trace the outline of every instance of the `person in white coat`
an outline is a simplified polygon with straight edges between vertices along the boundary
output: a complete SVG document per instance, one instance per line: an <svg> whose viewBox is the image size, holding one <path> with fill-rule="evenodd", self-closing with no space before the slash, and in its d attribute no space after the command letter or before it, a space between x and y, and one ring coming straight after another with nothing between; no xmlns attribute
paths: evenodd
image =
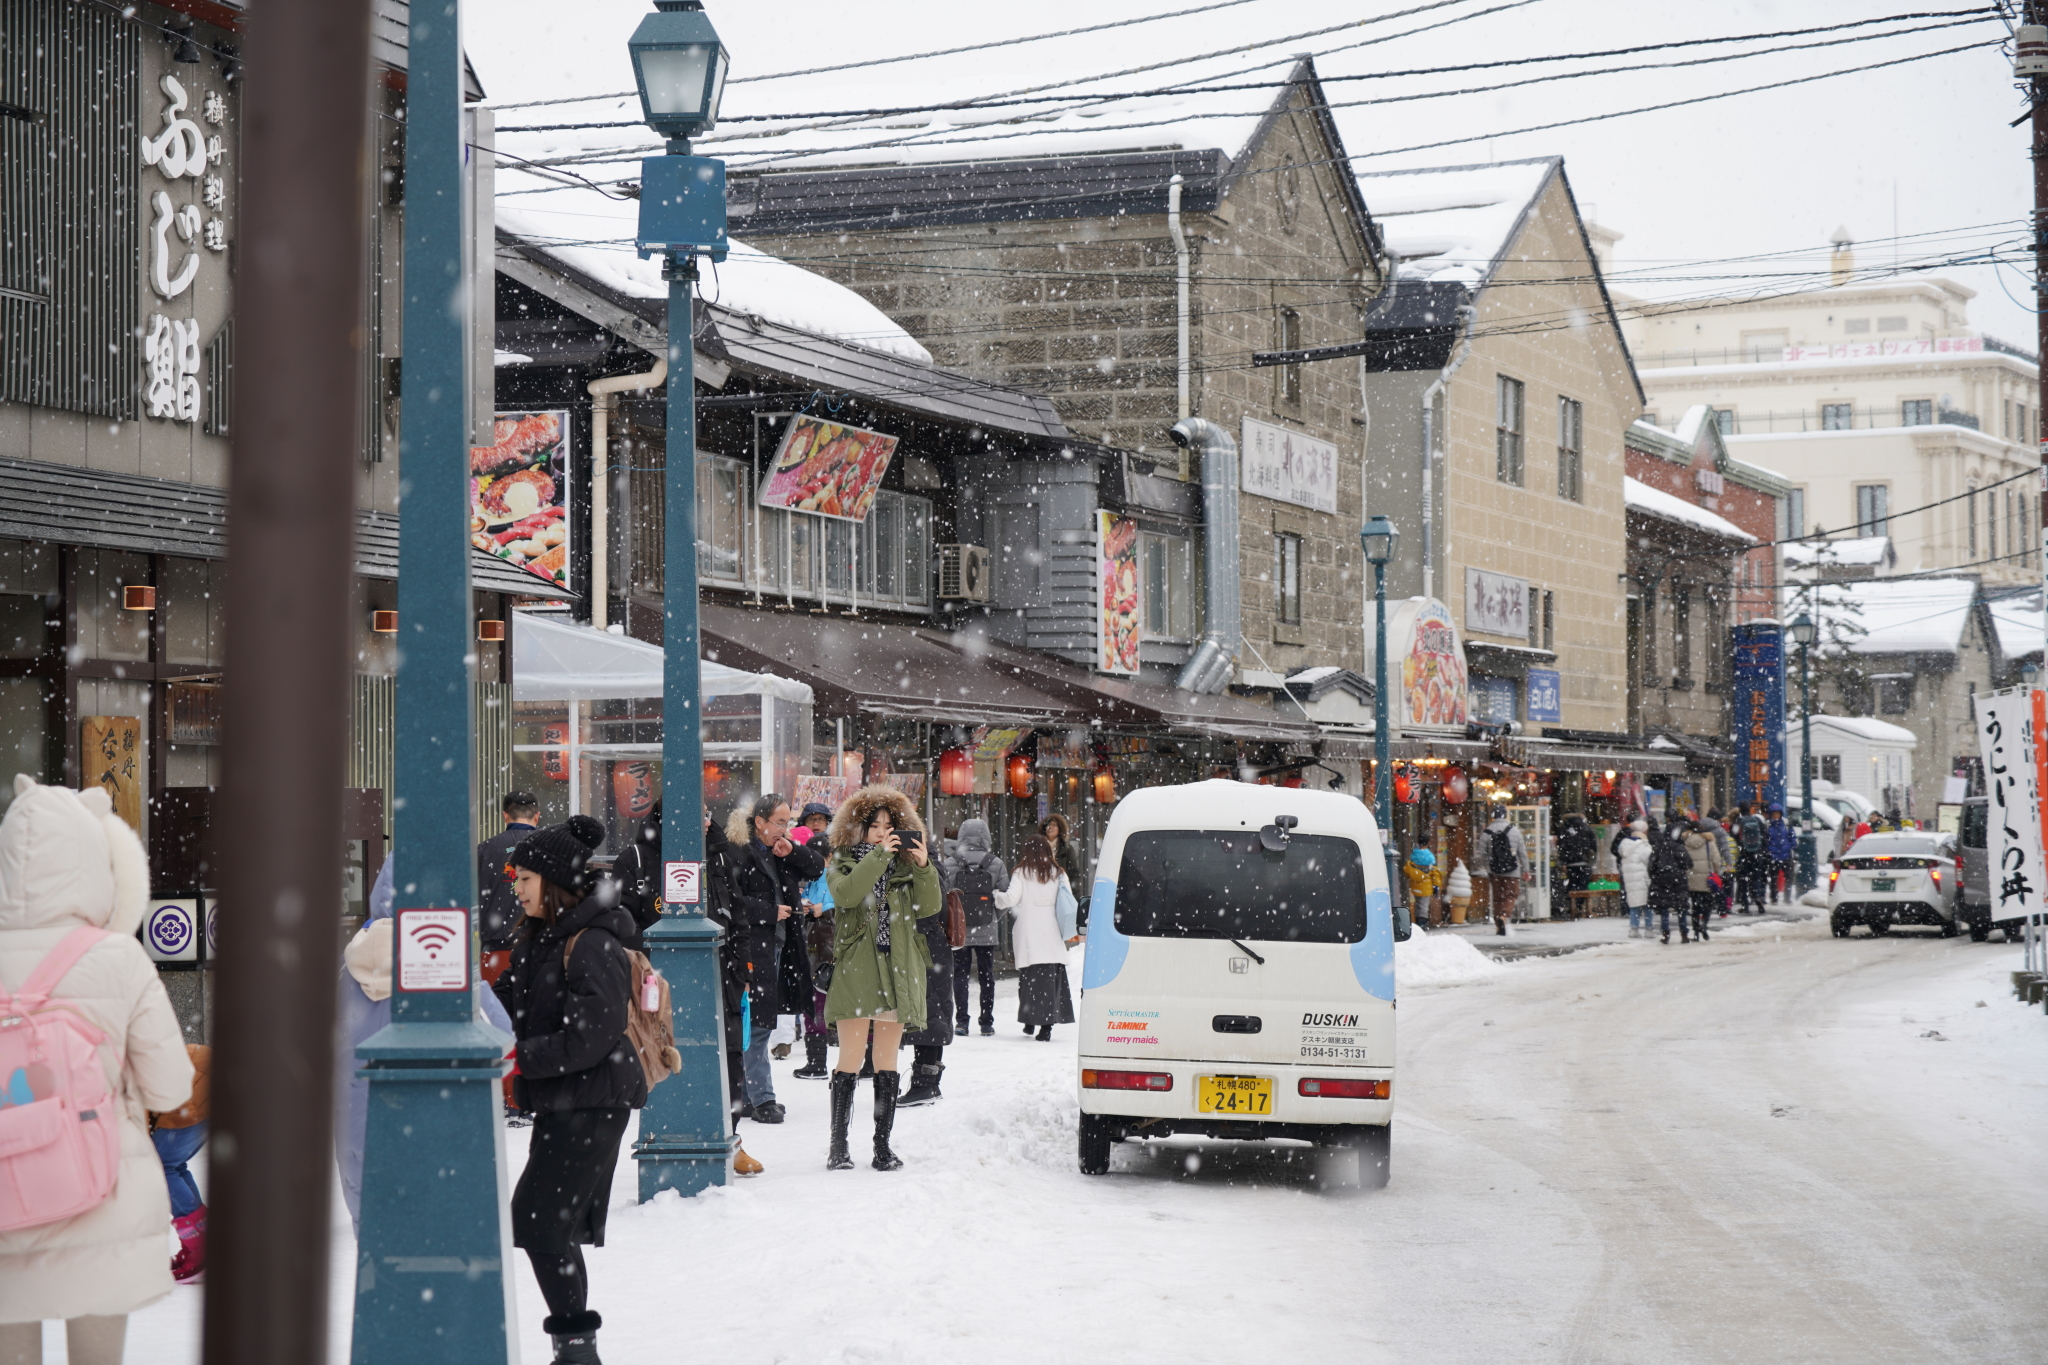
<svg viewBox="0 0 2048 1365"><path fill-rule="evenodd" d="M1010 912L1013 920L1012 949L1020 974L1018 1021L1040 1041L1049 1041L1053 1025L1075 1022L1066 966L1067 948L1078 942L1076 897L1050 843L1041 837L1027 840L1007 888L994 891L996 907Z"/></svg>
<svg viewBox="0 0 2048 1365"><path fill-rule="evenodd" d="M1638 819L1630 824L1614 848L1620 870L1631 938L1648 935L1650 929L1650 860L1654 850L1647 836L1647 821Z"/></svg>
<svg viewBox="0 0 2048 1365"><path fill-rule="evenodd" d="M99 1051L109 1084L121 1103L120 1164L114 1192L90 1210L59 1221L0 1232L0 1361L39 1362L43 1320L65 1320L71 1365L117 1365L123 1354L128 1314L168 1294L174 1286L167 1249L171 1216L167 1185L147 1128L147 1111L174 1111L190 1097L194 1072L173 1008L136 934L145 910L149 880L146 856L136 835L114 814L104 788L75 792L17 776L14 800L0 824L0 988L18 993L48 954L80 927L104 931L60 978L52 999L69 1001L107 1036Z"/></svg>

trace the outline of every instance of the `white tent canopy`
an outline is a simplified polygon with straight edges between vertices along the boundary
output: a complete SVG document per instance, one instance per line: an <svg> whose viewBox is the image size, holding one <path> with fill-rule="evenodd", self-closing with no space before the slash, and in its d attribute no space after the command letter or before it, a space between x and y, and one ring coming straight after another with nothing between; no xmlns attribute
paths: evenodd
<svg viewBox="0 0 2048 1365"><path fill-rule="evenodd" d="M657 646L538 613L518 612L511 623L514 697L519 701L576 701L605 698L654 698L663 695L663 650ZM749 673L708 661L700 661L704 697L757 694L808 705L814 700L810 685L768 674Z"/></svg>

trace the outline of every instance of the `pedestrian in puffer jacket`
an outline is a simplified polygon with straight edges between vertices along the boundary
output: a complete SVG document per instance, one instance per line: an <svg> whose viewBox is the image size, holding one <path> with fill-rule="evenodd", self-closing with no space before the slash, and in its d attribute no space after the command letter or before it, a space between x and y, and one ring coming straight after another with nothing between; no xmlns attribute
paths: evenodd
<svg viewBox="0 0 2048 1365"><path fill-rule="evenodd" d="M1654 850L1647 836L1648 826L1646 821L1636 820L1628 826L1615 850L1623 887L1623 893L1629 920L1629 933L1632 938L1646 935L1650 929L1650 864Z"/></svg>
<svg viewBox="0 0 2048 1365"><path fill-rule="evenodd" d="M603 1246L613 1172L631 1112L647 1102L647 1079L627 1034L633 967L624 944L636 931L632 916L619 905L617 883L594 874L587 861L606 836L600 822L577 815L565 824L537 831L514 848L510 861L524 918L511 963L494 985L517 1034L515 1090L520 1108L535 1114L527 1164L511 1197L513 1243L526 1252L549 1312L543 1326L553 1339L558 1365L596 1365L600 1315L588 1309L588 1287L582 1245Z"/></svg>
<svg viewBox="0 0 2048 1365"><path fill-rule="evenodd" d="M1722 904L1722 892L1716 881L1723 876L1724 863L1715 830L1695 825L1683 838L1691 864L1688 882L1694 932L1701 941L1707 941L1708 922Z"/></svg>
<svg viewBox="0 0 2048 1365"><path fill-rule="evenodd" d="M1662 943L1668 943L1675 913L1682 942L1690 942L1689 928L1691 860L1683 841L1683 817L1678 817L1662 830L1652 821L1646 834L1653 848L1650 863L1650 904L1658 919Z"/></svg>
<svg viewBox="0 0 2048 1365"><path fill-rule="evenodd" d="M954 998L956 1036L968 1036L970 976L978 976L980 987L979 1028L982 1036L993 1036L994 987L994 954L1000 942L1000 923L993 892L1007 888L1010 875L1002 859L993 853L992 838L986 821L976 818L963 822L954 851L944 859L940 872L944 889L962 891L967 925L966 945L953 951L952 986Z"/></svg>
<svg viewBox="0 0 2048 1365"><path fill-rule="evenodd" d="M142 846L99 786L76 792L17 776L13 802L0 825L0 990L19 993L48 954L81 929L102 931L58 981L51 999L68 1002L106 1037L99 1056L120 1108L119 1170L113 1193L97 1206L64 1220L0 1232L0 1361L40 1361L44 1320L66 1320L69 1358L76 1365L118 1365L123 1353L128 1315L162 1297L174 1287L167 1248L172 1215L163 1168L147 1130L146 1112L176 1110L190 1098L194 1072L177 1019L152 963L135 936L145 910L150 875Z"/></svg>

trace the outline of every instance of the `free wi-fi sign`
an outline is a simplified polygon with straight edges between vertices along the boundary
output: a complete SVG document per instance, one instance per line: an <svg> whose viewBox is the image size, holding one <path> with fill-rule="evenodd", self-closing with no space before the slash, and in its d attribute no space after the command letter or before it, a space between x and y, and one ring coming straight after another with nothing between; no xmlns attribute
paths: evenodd
<svg viewBox="0 0 2048 1365"><path fill-rule="evenodd" d="M396 912L396 948L398 989L405 991L461 991L470 986L469 916L467 910L455 909L409 909Z"/></svg>

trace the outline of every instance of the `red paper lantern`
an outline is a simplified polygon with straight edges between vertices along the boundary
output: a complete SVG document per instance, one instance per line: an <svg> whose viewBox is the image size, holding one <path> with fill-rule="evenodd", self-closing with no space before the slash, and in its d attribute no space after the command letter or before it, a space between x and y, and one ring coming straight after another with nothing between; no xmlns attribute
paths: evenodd
<svg viewBox="0 0 2048 1365"><path fill-rule="evenodd" d="M638 821L644 819L652 810L660 795L658 783L658 764L650 761L626 761L614 763L612 777L615 806L622 818Z"/></svg>
<svg viewBox="0 0 2048 1365"><path fill-rule="evenodd" d="M1092 776L1092 793L1095 803L1104 805L1113 804L1117 799L1114 774L1109 765L1103 764L1096 767Z"/></svg>
<svg viewBox="0 0 2048 1365"><path fill-rule="evenodd" d="M1032 796L1033 766L1030 756L1020 753L1011 753L1006 762L1007 783L1012 796L1021 799Z"/></svg>
<svg viewBox="0 0 2048 1365"><path fill-rule="evenodd" d="M1396 771L1393 778L1392 787L1395 800L1404 804L1414 802L1417 795L1415 781L1411 772L1404 768Z"/></svg>
<svg viewBox="0 0 2048 1365"><path fill-rule="evenodd" d="M949 796L964 796L972 794L974 779L974 766L971 751L965 748L954 748L943 752L939 759L939 783L941 794Z"/></svg>
<svg viewBox="0 0 2048 1365"><path fill-rule="evenodd" d="M1469 780L1465 771L1458 767L1447 767L1443 773L1441 787L1442 799L1447 804L1461 804L1467 800L1469 793Z"/></svg>

